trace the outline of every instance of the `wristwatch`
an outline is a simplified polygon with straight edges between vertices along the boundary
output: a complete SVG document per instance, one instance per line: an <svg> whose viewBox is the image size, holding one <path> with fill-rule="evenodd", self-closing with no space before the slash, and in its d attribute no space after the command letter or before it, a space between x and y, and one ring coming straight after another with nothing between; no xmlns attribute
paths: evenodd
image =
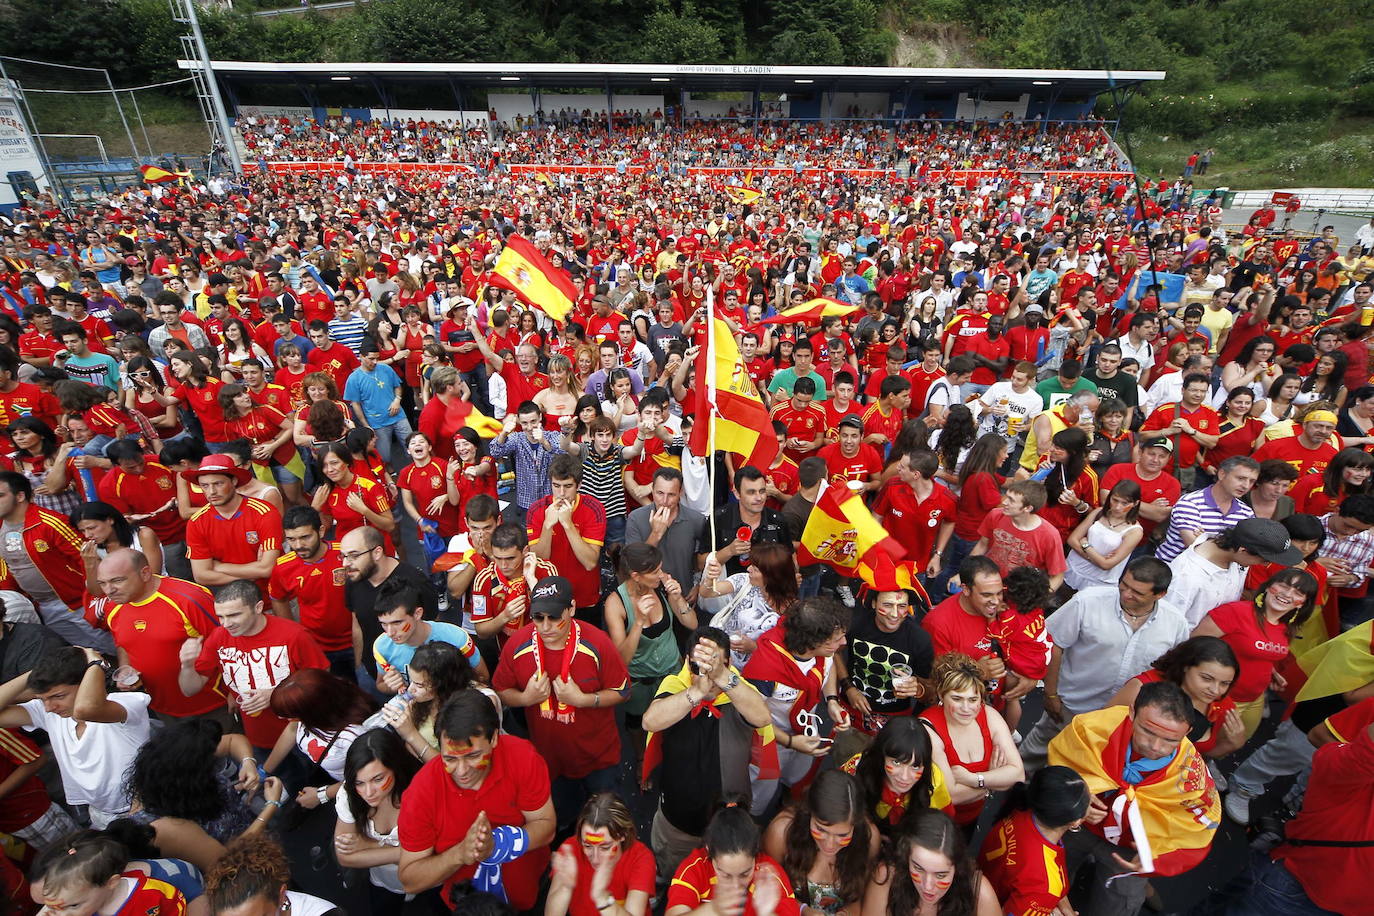
<svg viewBox="0 0 1374 916"><path fill-rule="evenodd" d="M1091 545L1089 539L1083 539L1080 544L1080 548L1085 551L1090 548Z"/></svg>
<svg viewBox="0 0 1374 916"><path fill-rule="evenodd" d="M981 773L976 774L977 785L980 790L986 789L985 780L985 776Z"/></svg>
<svg viewBox="0 0 1374 916"><path fill-rule="evenodd" d="M733 671L731 671L730 676L724 686L723 689L727 692L736 688L740 682L740 676Z"/></svg>

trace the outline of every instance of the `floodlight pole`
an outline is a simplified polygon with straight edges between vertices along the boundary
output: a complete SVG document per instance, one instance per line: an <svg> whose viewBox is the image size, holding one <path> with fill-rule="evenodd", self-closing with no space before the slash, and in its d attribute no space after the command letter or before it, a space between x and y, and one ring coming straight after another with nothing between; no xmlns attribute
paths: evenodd
<svg viewBox="0 0 1374 916"><path fill-rule="evenodd" d="M207 93L210 98L220 133L225 155L235 175L242 175L243 165L233 135L233 129L225 107L200 25L196 0L175 0L184 15L184 21L188 23L198 56Z"/></svg>

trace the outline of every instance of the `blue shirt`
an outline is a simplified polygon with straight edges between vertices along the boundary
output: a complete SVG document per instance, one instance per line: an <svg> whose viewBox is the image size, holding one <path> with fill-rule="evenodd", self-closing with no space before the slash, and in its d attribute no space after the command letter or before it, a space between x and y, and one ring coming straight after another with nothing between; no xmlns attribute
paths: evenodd
<svg viewBox="0 0 1374 916"><path fill-rule="evenodd" d="M390 666L406 677L406 669L418 647L405 644L397 644L388 636L384 634L374 640L374 655L379 667ZM426 642L445 642L457 647L469 662L475 664L475 646L467 632L458 626L442 622L432 622L430 635Z"/></svg>
<svg viewBox="0 0 1374 916"><path fill-rule="evenodd" d="M344 400L360 404L367 424L374 429L395 425L404 414L399 410L393 415L388 410L399 394L402 381L389 365L379 363L373 372L369 372L360 367L352 371L345 385Z"/></svg>

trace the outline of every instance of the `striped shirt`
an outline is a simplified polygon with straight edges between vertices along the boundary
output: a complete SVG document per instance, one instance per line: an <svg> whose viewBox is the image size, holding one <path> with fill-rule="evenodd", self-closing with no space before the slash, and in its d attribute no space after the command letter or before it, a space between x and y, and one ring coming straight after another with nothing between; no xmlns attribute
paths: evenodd
<svg viewBox="0 0 1374 916"><path fill-rule="evenodd" d="M1374 529L1347 536L1337 535L1331 528L1331 519L1337 513L1330 513L1320 518L1327 535L1318 553L1320 557L1330 557L1346 561L1354 580L1351 584L1338 588L1338 595L1362 596L1367 588L1366 570L1374 560Z"/></svg>
<svg viewBox="0 0 1374 916"><path fill-rule="evenodd" d="M328 322L329 331L332 339L342 344L356 354L360 352L360 348L367 335L367 322L361 318L356 316L348 319L336 318Z"/></svg>
<svg viewBox="0 0 1374 916"><path fill-rule="evenodd" d="M1205 534L1215 534L1254 516L1254 510L1240 499L1233 499L1228 511L1223 512L1212 496L1212 486L1200 490L1191 492L1181 497L1173 508L1166 537L1156 554L1157 558L1167 563L1179 555L1187 546L1182 537L1184 531L1199 531Z"/></svg>
<svg viewBox="0 0 1374 916"><path fill-rule="evenodd" d="M584 445L582 450L583 474L579 488L579 492L596 497L605 507L607 519L626 515L625 492L622 473L625 463L621 456L624 447L615 443L604 457L596 455L590 445Z"/></svg>

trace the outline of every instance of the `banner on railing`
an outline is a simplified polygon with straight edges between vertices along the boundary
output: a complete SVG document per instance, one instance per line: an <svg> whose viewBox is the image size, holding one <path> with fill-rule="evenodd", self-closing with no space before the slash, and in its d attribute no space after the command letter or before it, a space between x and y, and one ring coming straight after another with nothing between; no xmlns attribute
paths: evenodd
<svg viewBox="0 0 1374 916"><path fill-rule="evenodd" d="M901 181L949 181L960 182L1015 178L1022 181L1054 181L1091 179L1117 181L1131 179L1131 173L1122 171L1041 170L1022 172L1008 170L948 169L921 176L908 176L898 170L870 168L816 168L758 167L748 168L690 167L685 170L686 176L722 179L749 171L755 176L769 175L799 177L809 180L823 180L836 177ZM641 165L616 166L612 165L512 164L504 167L510 174L522 176L593 175L623 174L637 176L661 171ZM477 167L466 163L382 162L359 162L353 167L360 173L404 176L438 174L477 174ZM265 164L272 173L336 175L346 170L342 161L311 161L305 162L271 161ZM243 164L246 172L257 172L259 162L250 161Z"/></svg>

